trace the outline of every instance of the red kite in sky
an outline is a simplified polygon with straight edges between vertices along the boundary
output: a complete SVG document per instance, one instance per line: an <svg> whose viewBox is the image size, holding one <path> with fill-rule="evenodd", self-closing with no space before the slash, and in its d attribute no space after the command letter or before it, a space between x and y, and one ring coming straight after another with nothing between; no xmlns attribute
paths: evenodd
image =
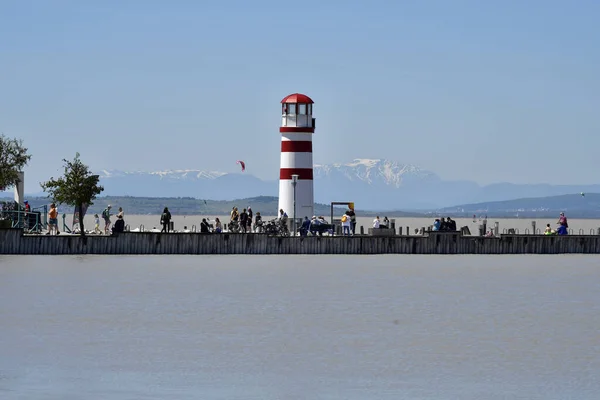
<svg viewBox="0 0 600 400"><path fill-rule="evenodd" d="M241 165L242 171L243 173L245 170L245 162L243 161L238 160L237 163Z"/></svg>

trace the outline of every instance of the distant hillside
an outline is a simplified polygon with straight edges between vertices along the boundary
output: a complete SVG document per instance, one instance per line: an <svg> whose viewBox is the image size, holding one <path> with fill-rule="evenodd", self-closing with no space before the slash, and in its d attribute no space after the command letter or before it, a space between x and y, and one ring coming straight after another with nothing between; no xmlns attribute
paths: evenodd
<svg viewBox="0 0 600 400"><path fill-rule="evenodd" d="M474 214L478 215L485 214L489 216L538 217L556 216L563 211L573 218L595 218L600 217L600 193L585 193L584 195L580 194L572 194L546 197L524 198L504 201L500 201L466 204L441 209L435 211L442 214L461 215L469 216Z"/></svg>
<svg viewBox="0 0 600 400"><path fill-rule="evenodd" d="M256 212L272 216L276 214L278 205L278 197L262 196L228 201L202 200L189 197L143 197L121 196L107 196L98 198L93 206L89 209L88 213L100 213L109 203L116 211L120 206L129 214L147 214L156 215L161 213L164 207L168 207L171 213L178 215L228 215L235 205L240 210L249 206ZM33 209L49 204L49 199L44 197L27 198ZM315 215L330 215L330 205L315 204ZM58 208L61 213L71 212L72 210L63 206ZM0 198L0 201L12 201L12 198Z"/></svg>
<svg viewBox="0 0 600 400"><path fill-rule="evenodd" d="M526 198L537 198L583 192L600 193L600 184L579 185L521 184L499 183L482 186L473 181L445 181L434 172L393 160L360 158L349 162L313 165L315 201L324 205L334 200L353 201L360 210L410 210L418 214L423 210L433 210L443 207L451 207L457 204L470 204ZM241 198L250 199L265 196L277 196L279 192L279 168L275 165L268 179L261 179L253 175L251 163L245 172L231 173L200 169L140 171L98 170L105 196L130 196L138 198L190 198L217 201ZM12 196L12 191L0 196ZM28 196L44 196L29 193ZM37 186L35 194L41 189Z"/></svg>
<svg viewBox="0 0 600 400"><path fill-rule="evenodd" d="M532 198L524 198L512 200L467 204L438 209L430 209L417 212L408 212L400 210L364 210L359 207L355 210L359 216L371 216L420 217L435 215L458 217L470 217L474 215L487 215L491 217L517 217L530 218L554 217L564 210L571 218L600 218L600 193L589 193L584 196L577 194ZM122 196L105 196L97 199L96 203L88 212L93 213L100 213L109 203L116 209L120 206L129 214L160 214L165 206L169 208L173 214L182 215L228 215L234 205L241 209L251 206L254 212L258 211L265 215L275 215L278 207L278 198L271 196L262 196L231 200L206 200L189 197L144 197ZM31 197L27 199L34 208L50 203L46 197ZM330 215L330 205L316 203L315 208L315 215ZM73 212L71 208L58 207L61 213ZM12 201L11 198L0 199L0 201Z"/></svg>

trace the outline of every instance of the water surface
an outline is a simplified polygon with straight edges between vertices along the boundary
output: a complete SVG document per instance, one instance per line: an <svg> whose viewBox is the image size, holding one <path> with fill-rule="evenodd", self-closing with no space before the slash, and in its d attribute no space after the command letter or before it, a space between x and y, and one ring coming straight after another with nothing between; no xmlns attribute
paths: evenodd
<svg viewBox="0 0 600 400"><path fill-rule="evenodd" d="M597 399L600 392L600 331L600 259L596 256L316 256L22 257L0 257L0 398L5 399L440 399Z"/></svg>

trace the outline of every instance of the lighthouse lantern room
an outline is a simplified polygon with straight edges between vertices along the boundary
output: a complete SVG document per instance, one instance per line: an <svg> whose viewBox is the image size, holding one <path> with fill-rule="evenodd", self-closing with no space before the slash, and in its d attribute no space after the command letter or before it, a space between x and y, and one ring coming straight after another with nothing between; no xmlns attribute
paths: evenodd
<svg viewBox="0 0 600 400"><path fill-rule="evenodd" d="M302 219L306 216L310 218L314 212L313 173L312 138L315 128L315 120L312 115L314 101L304 94L294 93L282 99L282 120L280 129L281 137L281 154L279 192L279 208L285 211L290 218L294 217L294 209L297 220ZM297 175L295 186L293 182L293 175Z"/></svg>

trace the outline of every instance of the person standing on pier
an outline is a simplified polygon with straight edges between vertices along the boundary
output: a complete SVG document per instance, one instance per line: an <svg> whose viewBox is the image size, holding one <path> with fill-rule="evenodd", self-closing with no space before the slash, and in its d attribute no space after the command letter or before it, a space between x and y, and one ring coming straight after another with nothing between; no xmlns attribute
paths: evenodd
<svg viewBox="0 0 600 400"><path fill-rule="evenodd" d="M349 207L346 213L349 216L350 220L350 226L351 234L353 235L355 234L356 224L356 216L355 212L353 208Z"/></svg>
<svg viewBox="0 0 600 400"><path fill-rule="evenodd" d="M94 214L94 221L95 225L94 232L96 234L101 234L100 225L100 220L98 214Z"/></svg>
<svg viewBox="0 0 600 400"><path fill-rule="evenodd" d="M568 228L568 225L567 218L564 213L565 212L561 212L560 215L559 219L557 223L561 226L563 226L566 228Z"/></svg>
<svg viewBox="0 0 600 400"><path fill-rule="evenodd" d="M237 207L234 206L230 214L230 223L235 222L237 222L239 218L239 215Z"/></svg>
<svg viewBox="0 0 600 400"><path fill-rule="evenodd" d="M161 216L160 224L161 223L162 224L162 228L161 233L169 233L170 231L170 225L171 219L172 217L170 212L167 207L165 207Z"/></svg>
<svg viewBox="0 0 600 400"><path fill-rule="evenodd" d="M237 232L240 230L239 225L239 215L238 208L234 206L230 214L230 221L229 225L228 230L232 232Z"/></svg>
<svg viewBox="0 0 600 400"><path fill-rule="evenodd" d="M347 211L346 213L342 215L341 219L342 229L342 234L345 236L350 236L351 232L351 221Z"/></svg>
<svg viewBox="0 0 600 400"><path fill-rule="evenodd" d="M252 224L253 212L250 206L248 206L247 211L248 216L247 223L247 231L248 233L252 233Z"/></svg>
<svg viewBox="0 0 600 400"><path fill-rule="evenodd" d="M457 230L456 221L453 220L449 217L446 218L448 231L455 231Z"/></svg>
<svg viewBox="0 0 600 400"><path fill-rule="evenodd" d="M55 203L50 204L50 209L48 215L49 219L48 224L48 230L47 234L52 234L53 231L55 231L57 235L60 234L58 227L58 212Z"/></svg>
<svg viewBox="0 0 600 400"><path fill-rule="evenodd" d="M262 218L260 212L257 212L255 216L254 228L256 232L261 233L262 233L262 224L263 226Z"/></svg>
<svg viewBox="0 0 600 400"><path fill-rule="evenodd" d="M111 222L110 218L111 214L110 215L111 205L109 205L103 210L102 214L102 218L103 218L105 223L104 234L109 234Z"/></svg>
<svg viewBox="0 0 600 400"><path fill-rule="evenodd" d="M240 215L240 232L243 233L247 233L248 218L248 214L245 208L242 212Z"/></svg>

